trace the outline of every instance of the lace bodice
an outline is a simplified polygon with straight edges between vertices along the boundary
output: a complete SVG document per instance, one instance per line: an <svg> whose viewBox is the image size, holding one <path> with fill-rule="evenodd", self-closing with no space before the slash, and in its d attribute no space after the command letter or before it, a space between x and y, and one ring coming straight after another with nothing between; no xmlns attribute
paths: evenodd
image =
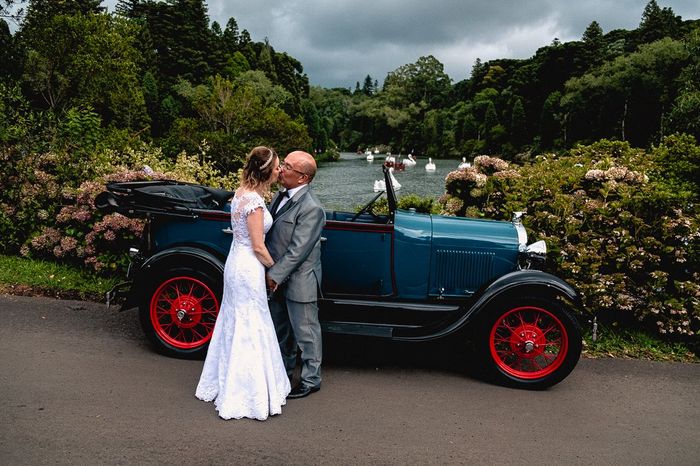
<svg viewBox="0 0 700 466"><path fill-rule="evenodd" d="M258 208L262 208L264 217L264 231L266 234L272 224L272 218L265 205L264 199L256 192L250 191L234 197L231 204L231 218L233 234L233 246L251 245L247 224L247 216Z"/></svg>

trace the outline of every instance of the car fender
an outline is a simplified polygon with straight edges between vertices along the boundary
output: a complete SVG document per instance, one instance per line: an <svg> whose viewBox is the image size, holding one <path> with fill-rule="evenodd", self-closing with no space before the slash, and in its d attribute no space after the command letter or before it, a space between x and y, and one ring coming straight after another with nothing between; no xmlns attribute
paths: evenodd
<svg viewBox="0 0 700 466"><path fill-rule="evenodd" d="M462 329L468 324L478 318L479 314L487 309L491 303L499 299L511 296L515 297L519 295L540 296L554 298L561 298L569 302L575 309L583 310L580 297L573 287L561 279L551 274L538 270L529 270L514 271L500 277L483 288L481 292L475 293L475 299L463 308L458 317L436 331L421 335L405 336L395 336L394 339L399 340L426 341L445 337Z"/></svg>
<svg viewBox="0 0 700 466"><path fill-rule="evenodd" d="M194 268L203 266L212 268L223 276L225 260L210 252L199 248L188 246L178 246L161 251L147 258L141 264L133 264L130 272L130 276L132 283L131 291L123 308L125 309L137 305L143 296L144 290L153 278L153 274L158 270L162 270L184 265L189 266Z"/></svg>
<svg viewBox="0 0 700 466"><path fill-rule="evenodd" d="M499 278L486 287L483 292L458 322L460 328L468 321L475 318L494 301L503 297L523 295L530 295L554 298L562 298L571 303L575 308L580 310L583 308L580 296L572 286L557 276L538 270L527 269L512 272Z"/></svg>

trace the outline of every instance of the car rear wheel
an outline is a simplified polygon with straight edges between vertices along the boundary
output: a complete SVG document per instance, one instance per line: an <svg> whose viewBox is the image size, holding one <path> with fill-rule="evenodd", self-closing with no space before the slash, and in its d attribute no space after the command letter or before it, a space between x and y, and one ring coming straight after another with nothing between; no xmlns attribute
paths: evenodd
<svg viewBox="0 0 700 466"><path fill-rule="evenodd" d="M155 273L158 279L153 281L147 289L139 311L141 324L145 334L159 352L169 356L193 358L204 356L212 335L219 310L222 285L220 276L212 271L208 272L184 267L169 270L163 273Z"/></svg>
<svg viewBox="0 0 700 466"><path fill-rule="evenodd" d="M485 375L499 384L529 389L544 389L562 381L573 370L579 359L582 347L582 339L580 327L572 313L564 304L553 299L533 297L528 297L491 306L482 321L478 338L478 348Z"/></svg>

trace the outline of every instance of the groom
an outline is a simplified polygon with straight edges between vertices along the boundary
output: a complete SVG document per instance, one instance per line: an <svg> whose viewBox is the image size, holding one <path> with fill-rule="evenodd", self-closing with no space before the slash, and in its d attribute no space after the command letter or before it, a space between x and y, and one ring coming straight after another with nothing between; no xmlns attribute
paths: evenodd
<svg viewBox="0 0 700 466"><path fill-rule="evenodd" d="M301 351L301 381L289 394L287 398L301 398L319 390L321 385L321 369L322 350L321 329L318 316L317 294L321 281L321 234L325 221L325 213L319 202L308 188L316 173L316 163L311 155L302 151L295 151L288 154L280 166L279 181L285 189L275 195L270 206L274 221L266 236L266 245L275 263L267 272L266 277L268 289L277 290L270 301L270 311L276 329L282 355L290 380L295 367L298 347Z"/></svg>

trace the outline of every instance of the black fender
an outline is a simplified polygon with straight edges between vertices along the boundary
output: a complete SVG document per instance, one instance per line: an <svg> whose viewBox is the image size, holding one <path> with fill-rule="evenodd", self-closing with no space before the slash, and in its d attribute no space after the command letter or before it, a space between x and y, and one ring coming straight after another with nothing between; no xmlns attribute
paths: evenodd
<svg viewBox="0 0 700 466"><path fill-rule="evenodd" d="M161 251L147 258L140 263L133 263L129 273L132 283L131 289L126 301L122 308L127 309L138 305L143 297L144 291L147 285L152 281L154 273L158 273L158 271L184 265L196 268L197 266L210 267L217 271L223 276L225 261L226 259L200 248L188 246L178 246Z"/></svg>
<svg viewBox="0 0 700 466"><path fill-rule="evenodd" d="M464 328L468 323L472 321L495 300L512 295L522 295L539 296L553 298L562 298L567 301L579 312L584 311L580 296L573 287L563 280L553 275L539 270L528 269L515 271L502 276L492 282L476 294L476 298L463 308L456 318L439 328L422 335L394 335L394 340L427 341L442 338L455 333Z"/></svg>

